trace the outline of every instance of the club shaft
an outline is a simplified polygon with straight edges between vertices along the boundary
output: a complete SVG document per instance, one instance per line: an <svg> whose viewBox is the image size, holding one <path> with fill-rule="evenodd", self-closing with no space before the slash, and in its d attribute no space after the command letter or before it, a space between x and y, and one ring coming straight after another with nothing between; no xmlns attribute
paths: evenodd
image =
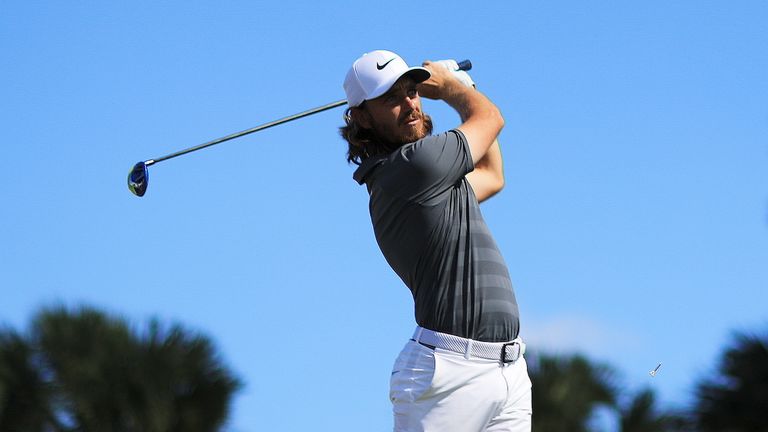
<svg viewBox="0 0 768 432"><path fill-rule="evenodd" d="M288 122L347 104L347 100L340 100L334 102L273 121L245 130L228 135L199 145L185 149L157 158L144 161L147 166L170 159L205 148L230 140L237 138L262 130Z"/></svg>
<svg viewBox="0 0 768 432"><path fill-rule="evenodd" d="M334 102L299 113L238 132L192 147L185 149L157 158L144 161L145 166L149 166L157 163L199 150L227 141L237 138L262 130L288 122L347 104L347 100L339 100ZM469 70L473 67L469 60L458 62L459 70Z"/></svg>

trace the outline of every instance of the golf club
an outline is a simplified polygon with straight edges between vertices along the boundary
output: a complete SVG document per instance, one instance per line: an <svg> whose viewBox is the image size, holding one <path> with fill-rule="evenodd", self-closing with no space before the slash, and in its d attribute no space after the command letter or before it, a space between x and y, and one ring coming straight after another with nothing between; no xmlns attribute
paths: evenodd
<svg viewBox="0 0 768 432"><path fill-rule="evenodd" d="M347 100L340 100L270 122L245 130L235 133L185 149L160 157L136 163L128 174L128 188L135 195L141 197L144 195L148 186L148 167L154 164L208 147L265 129L328 110L340 106L347 104ZM467 71L471 69L473 64L468 60L458 62L459 70Z"/></svg>

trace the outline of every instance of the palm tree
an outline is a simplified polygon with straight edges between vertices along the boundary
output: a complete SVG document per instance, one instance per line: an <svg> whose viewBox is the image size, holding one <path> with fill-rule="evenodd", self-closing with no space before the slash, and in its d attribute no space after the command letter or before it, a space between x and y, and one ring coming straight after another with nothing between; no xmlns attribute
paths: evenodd
<svg viewBox="0 0 768 432"><path fill-rule="evenodd" d="M655 405L655 393L650 389L646 388L634 394L627 406L621 408L619 413L620 417L619 421L621 432L679 432L690 428L689 421L684 414L671 411L667 411L659 412Z"/></svg>
<svg viewBox="0 0 768 432"><path fill-rule="evenodd" d="M725 351L720 361L717 376L703 380L697 385L696 392L695 414L699 428L702 432L715 431L768 431L768 336L762 336L739 333L733 336L734 344Z"/></svg>
<svg viewBox="0 0 768 432"><path fill-rule="evenodd" d="M38 431L43 430L52 422L52 417L48 409L47 403L49 392L46 384L37 366L33 350L21 336L9 329L1 329L0 334L0 431Z"/></svg>
<svg viewBox="0 0 768 432"><path fill-rule="evenodd" d="M228 415L231 395L239 387L239 383L221 365L209 341L198 335L189 335L177 325L165 330L154 320L147 335L143 340L142 347L143 369L153 373L152 379L154 383L152 390L154 394L164 396L162 403L167 413L173 413L167 421L168 427L160 430L183 432L190 431L214 431Z"/></svg>
<svg viewBox="0 0 768 432"><path fill-rule="evenodd" d="M135 404L135 398L141 394L144 386L136 375L142 373L139 369L139 354L137 344L125 323L118 319L110 318L94 309L85 309L72 313L64 308L43 310L32 323L33 342L38 348L44 361L42 366L50 377L54 394L50 402L59 419L64 423L74 425L73 429L113 431L126 430L137 430L144 423L140 407ZM155 418L151 415L147 421L151 421Z"/></svg>
<svg viewBox="0 0 768 432"><path fill-rule="evenodd" d="M232 397L241 384L223 365L210 340L199 334L190 332L177 325L163 326L153 319L143 332L131 328L126 320L109 316L92 308L73 310L54 308L41 311L35 318L27 340L10 331L0 332L0 430L40 432L161 432L208 432L220 430L227 418Z"/></svg>
<svg viewBox="0 0 768 432"><path fill-rule="evenodd" d="M608 366L592 363L580 355L561 357L542 355L533 361L529 372L533 383L533 424L536 431L557 432L563 431L574 432L587 431L589 421L594 409L600 405L615 406L614 372Z"/></svg>

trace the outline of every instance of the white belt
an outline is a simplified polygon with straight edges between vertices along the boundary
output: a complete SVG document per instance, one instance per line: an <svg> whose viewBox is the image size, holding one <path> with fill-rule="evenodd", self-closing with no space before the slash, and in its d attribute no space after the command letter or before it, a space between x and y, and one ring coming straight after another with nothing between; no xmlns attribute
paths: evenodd
<svg viewBox="0 0 768 432"><path fill-rule="evenodd" d="M412 339L418 343L452 351L462 354L468 359L471 357L476 357L493 360L497 360L503 363L512 363L525 353L525 345L519 336L511 342L498 342L498 343L478 341L444 333L437 332L427 329L421 327L417 327Z"/></svg>

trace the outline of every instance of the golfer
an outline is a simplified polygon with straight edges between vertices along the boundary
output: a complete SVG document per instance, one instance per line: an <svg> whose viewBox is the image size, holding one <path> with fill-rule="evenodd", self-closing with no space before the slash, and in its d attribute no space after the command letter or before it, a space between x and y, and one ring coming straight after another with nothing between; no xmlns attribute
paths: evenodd
<svg viewBox="0 0 768 432"><path fill-rule="evenodd" d="M370 197L369 208L376 239L386 260L413 294L417 327L393 366L389 395L393 405L395 431L531 431L531 384L523 354L526 348L519 336L519 313L507 267L482 216L478 203L496 194L503 186L502 160L497 137L505 122L496 106L475 88L469 75L457 69L455 61L424 62L423 67L409 67L401 57L387 50L369 52L356 60L345 77L344 87L349 104L341 134L349 142L347 159L358 166L353 179L366 186ZM459 113L462 123L455 128L433 136L431 118L422 111L421 97L443 101Z"/></svg>

